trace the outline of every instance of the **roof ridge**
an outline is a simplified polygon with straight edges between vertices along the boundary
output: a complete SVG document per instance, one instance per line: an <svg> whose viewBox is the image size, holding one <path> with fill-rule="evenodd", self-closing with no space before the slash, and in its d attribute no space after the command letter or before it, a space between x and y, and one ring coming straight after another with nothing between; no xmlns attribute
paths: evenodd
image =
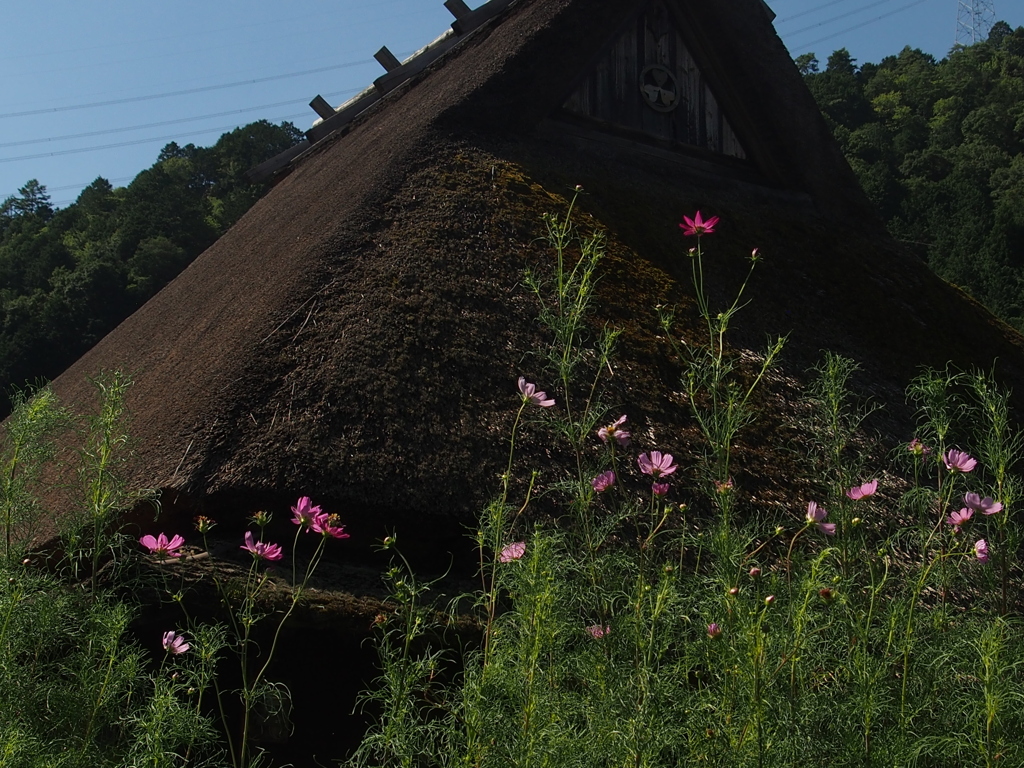
<svg viewBox="0 0 1024 768"><path fill-rule="evenodd" d="M518 0L489 0L475 10L471 10L463 0L445 0L444 6L455 18L448 30L401 62L383 45L373 57L387 70L371 84L336 108L332 108L319 94L309 104L321 116L305 134L306 138L294 146L249 170L245 176L254 183L264 181L285 170L300 159L319 142L342 131L358 117L392 91L424 70Z"/></svg>

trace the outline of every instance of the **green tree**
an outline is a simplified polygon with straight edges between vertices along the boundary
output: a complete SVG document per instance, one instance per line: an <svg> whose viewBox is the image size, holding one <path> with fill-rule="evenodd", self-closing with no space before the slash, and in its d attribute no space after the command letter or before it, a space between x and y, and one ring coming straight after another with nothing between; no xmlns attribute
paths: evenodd
<svg viewBox="0 0 1024 768"><path fill-rule="evenodd" d="M874 64L857 65L845 48L831 54L824 72L815 71L806 55L796 61L854 171L894 235L925 260L943 277L966 289L1002 317L1024 328L1024 258L1021 215L1024 138L1024 27L1013 30L1000 21L985 42L955 49L943 61L909 47Z"/></svg>
<svg viewBox="0 0 1024 768"><path fill-rule="evenodd" d="M164 147L153 166L139 174L127 187L115 188L101 176L83 190L73 205L55 211L44 186L34 179L0 204L0 392L13 385L55 376L174 277L240 217L266 190L246 180L245 171L293 145L302 135L291 125L260 121L223 135L212 148L171 143ZM0 398L0 418L7 413L7 404Z"/></svg>

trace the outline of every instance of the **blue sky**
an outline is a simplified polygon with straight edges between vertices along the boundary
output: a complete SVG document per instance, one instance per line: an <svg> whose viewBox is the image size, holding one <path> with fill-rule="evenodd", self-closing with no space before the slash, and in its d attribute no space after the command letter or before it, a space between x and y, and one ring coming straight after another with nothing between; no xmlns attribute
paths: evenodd
<svg viewBox="0 0 1024 768"><path fill-rule="evenodd" d="M371 56L383 44L402 59L443 32L453 19L440 0L104 0L40 0L6 4L0 40L0 200L34 177L47 186L54 203L63 207L74 200L82 188L101 175L120 187L153 162L166 143L210 145L224 132L258 119L290 120L303 130L316 118L307 103L319 93L334 105L342 102L384 72ZM777 29L793 55L814 50L823 63L831 51L845 46L859 62L877 61L909 44L943 58L955 40L958 0L773 0ZM1024 0L994 0L996 16L1016 27L1024 24ZM469 0L472 8L484 0Z"/></svg>

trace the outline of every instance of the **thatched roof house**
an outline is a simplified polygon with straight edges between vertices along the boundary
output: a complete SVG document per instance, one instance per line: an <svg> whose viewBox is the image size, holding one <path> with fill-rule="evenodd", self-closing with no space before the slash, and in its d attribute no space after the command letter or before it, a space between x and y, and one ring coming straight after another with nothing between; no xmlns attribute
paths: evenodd
<svg viewBox="0 0 1024 768"><path fill-rule="evenodd" d="M736 330L738 343L757 350L766 335L791 334L774 394L780 404L824 348L858 359L873 392L897 398L918 364L999 365L1009 378L1024 374L1024 346L1018 336L898 248L871 209L776 33L762 0L493 0L478 25L448 41L428 65L387 83L386 94L321 125L311 143L278 162L274 189L186 271L55 381L62 399L84 408L91 397L85 376L120 367L136 379L129 400L137 449L131 483L164 490L166 508L248 511L308 494L340 513L353 532L368 535L403 523L454 537L498 485L520 374L552 390L538 355L537 308L521 282L524 267L550 258L538 240L543 212L561 213L576 184L584 186L581 225L607 231L609 254L600 271L598 320L624 328L611 394L649 447L686 452L689 418L652 307L676 303L692 322L687 246L676 227L681 214L700 210L723 220L712 241L710 287L722 297L732 294L754 245L766 256ZM771 471L751 453L747 471L769 484Z"/></svg>

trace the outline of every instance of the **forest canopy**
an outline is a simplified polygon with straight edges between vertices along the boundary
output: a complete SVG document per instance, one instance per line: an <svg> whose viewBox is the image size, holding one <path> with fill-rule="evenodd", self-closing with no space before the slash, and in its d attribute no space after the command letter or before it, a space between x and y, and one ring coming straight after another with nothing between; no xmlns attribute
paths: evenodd
<svg viewBox="0 0 1024 768"><path fill-rule="evenodd" d="M986 41L955 49L942 61L917 49L906 48L876 64L858 65L845 48L832 53L822 71L814 53L797 57L796 62L841 147L870 199L876 204L892 235L921 257L944 279L958 285L1015 328L1024 329L1024 26L1014 30L1004 22L996 22Z"/></svg>
<svg viewBox="0 0 1024 768"><path fill-rule="evenodd" d="M126 187L115 188L102 176L83 190L73 204L55 211L45 186L34 178L0 204L0 385L4 388L55 377L177 275L246 212L265 191L265 186L250 183L244 175L247 170L294 145L303 135L291 124L259 121L222 135L212 147L166 145L152 166L138 174ZM6 395L0 395L0 418L7 414Z"/></svg>

